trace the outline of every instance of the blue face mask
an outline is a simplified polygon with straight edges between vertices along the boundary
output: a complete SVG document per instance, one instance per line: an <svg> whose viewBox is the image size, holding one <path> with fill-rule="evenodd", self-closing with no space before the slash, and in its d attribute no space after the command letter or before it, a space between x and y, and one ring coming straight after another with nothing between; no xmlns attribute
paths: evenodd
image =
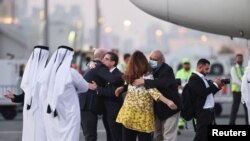
<svg viewBox="0 0 250 141"><path fill-rule="evenodd" d="M158 64L158 62L153 60L149 60L149 63L152 69L153 69L157 68Z"/></svg>

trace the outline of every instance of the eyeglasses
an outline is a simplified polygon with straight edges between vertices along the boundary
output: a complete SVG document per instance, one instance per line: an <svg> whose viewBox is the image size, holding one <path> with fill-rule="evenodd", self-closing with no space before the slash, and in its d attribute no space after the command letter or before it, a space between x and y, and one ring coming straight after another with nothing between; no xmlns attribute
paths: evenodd
<svg viewBox="0 0 250 141"><path fill-rule="evenodd" d="M105 56L104 60L108 61L112 61L111 60L110 58L106 58Z"/></svg>

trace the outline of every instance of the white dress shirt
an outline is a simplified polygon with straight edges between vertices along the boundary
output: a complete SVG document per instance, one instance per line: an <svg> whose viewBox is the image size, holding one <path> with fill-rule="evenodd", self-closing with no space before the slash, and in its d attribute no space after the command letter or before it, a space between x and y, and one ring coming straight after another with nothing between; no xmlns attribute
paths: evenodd
<svg viewBox="0 0 250 141"><path fill-rule="evenodd" d="M109 70L111 74L116 68L117 67L115 67L114 67Z"/></svg>
<svg viewBox="0 0 250 141"><path fill-rule="evenodd" d="M212 93L210 93L207 97L205 103L203 107L203 109L214 108L214 102L215 104L214 99L214 98ZM205 84L206 88L210 87L209 86L208 82L206 81L208 80L206 80L204 75L196 71L193 72L198 75L198 76L202 78L202 79Z"/></svg>

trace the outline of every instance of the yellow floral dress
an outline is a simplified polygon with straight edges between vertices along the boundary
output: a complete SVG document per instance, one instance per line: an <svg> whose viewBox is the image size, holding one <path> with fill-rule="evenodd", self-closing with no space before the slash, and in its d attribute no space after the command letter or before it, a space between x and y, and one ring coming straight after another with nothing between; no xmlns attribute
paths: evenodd
<svg viewBox="0 0 250 141"><path fill-rule="evenodd" d="M129 84L128 89L123 105L120 110L117 116L116 122L120 123L126 128L142 132L150 133L154 131L155 129L155 123L153 107L153 100L156 100L160 97L161 93L156 89L147 89L146 90L144 86L137 87L130 85Z"/></svg>

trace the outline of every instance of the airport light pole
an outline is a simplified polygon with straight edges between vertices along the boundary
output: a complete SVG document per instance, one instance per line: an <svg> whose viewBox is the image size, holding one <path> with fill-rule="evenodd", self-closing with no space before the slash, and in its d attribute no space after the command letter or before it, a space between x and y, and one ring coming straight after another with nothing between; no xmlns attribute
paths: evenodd
<svg viewBox="0 0 250 141"><path fill-rule="evenodd" d="M99 22L100 18L100 13L99 0L95 0L95 5L96 13L95 17L96 15L95 19L96 17L95 21L96 27L95 25L96 29L96 33L95 36L96 38L95 43L95 47L98 48L99 48L100 42L100 20Z"/></svg>
<svg viewBox="0 0 250 141"><path fill-rule="evenodd" d="M48 15L49 11L48 6L48 0L44 0L44 18L45 22L44 35L44 44L45 46L49 46L49 15L48 17L49 13Z"/></svg>

